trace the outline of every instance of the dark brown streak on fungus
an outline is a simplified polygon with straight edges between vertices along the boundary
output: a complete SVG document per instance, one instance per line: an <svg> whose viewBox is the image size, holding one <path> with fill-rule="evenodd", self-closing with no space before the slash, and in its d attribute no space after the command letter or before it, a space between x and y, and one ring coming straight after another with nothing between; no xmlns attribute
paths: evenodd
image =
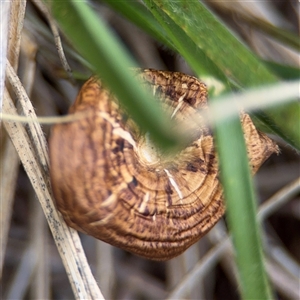
<svg viewBox="0 0 300 300"><path fill-rule="evenodd" d="M218 175L218 162L210 129L193 124L190 130L195 138L187 147L171 159L157 152L147 134L139 133L138 128L121 110L116 100L102 85L101 81L94 77L85 83L80 91L74 104L70 109L70 113L86 112L85 118L66 124L60 124L53 127L50 142L51 180L57 206L68 225L96 238L144 257L155 260L167 260L180 254L206 234L225 213L222 191ZM175 72L148 70L135 70L134 74L158 97L164 109L177 126L200 109L206 111L207 107L207 90L205 84L194 77ZM241 113L241 121L247 146L250 164L254 173L271 154L278 151L276 144L264 134L258 132L247 114Z"/></svg>

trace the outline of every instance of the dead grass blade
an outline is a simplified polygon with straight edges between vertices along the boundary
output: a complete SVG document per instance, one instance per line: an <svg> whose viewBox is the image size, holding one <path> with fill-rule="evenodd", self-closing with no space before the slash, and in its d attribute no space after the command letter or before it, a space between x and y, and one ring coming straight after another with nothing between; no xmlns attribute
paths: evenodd
<svg viewBox="0 0 300 300"><path fill-rule="evenodd" d="M49 175L44 170L40 163L40 158L35 152L29 137L24 128L21 124L12 122L5 122L4 125L17 151L21 161L25 169L43 209L54 238L56 244L67 272L74 294L77 299L104 299L95 281L88 264L77 232L66 225L62 218L58 213L54 205L50 185ZM3 111L13 115L17 114L16 110L10 97L7 90L5 90L4 99ZM33 132L33 136L37 135L37 141L42 153L47 153L46 148L46 144L44 144L44 137L38 136L37 132ZM34 112L32 107L32 114L35 118ZM49 159L45 157L46 161Z"/></svg>

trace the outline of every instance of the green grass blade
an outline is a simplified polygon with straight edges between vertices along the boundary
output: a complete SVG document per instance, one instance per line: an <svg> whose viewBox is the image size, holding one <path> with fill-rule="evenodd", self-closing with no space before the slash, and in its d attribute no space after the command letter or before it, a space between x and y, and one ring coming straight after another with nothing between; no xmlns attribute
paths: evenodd
<svg viewBox="0 0 300 300"><path fill-rule="evenodd" d="M82 55L94 68L96 72L128 110L130 114L140 127L149 132L153 140L159 145L164 148L169 148L178 143L178 136L173 135L166 117L165 117L153 98L147 93L133 76L130 76L129 67L135 66L135 62L126 52L113 34L93 12L85 2L77 1L50 1L53 14L66 35L75 47Z"/></svg>
<svg viewBox="0 0 300 300"><path fill-rule="evenodd" d="M216 137L220 162L220 174L224 189L227 211L227 218L230 230L233 236L233 241L236 251L236 257L240 278L240 291L243 299L272 299L272 296L264 267L259 228L256 219L256 200L250 175L247 154L239 119L236 118L217 124L216 129Z"/></svg>
<svg viewBox="0 0 300 300"><path fill-rule="evenodd" d="M258 226L255 217L255 198L251 181L246 150L239 120L237 119L220 124L216 128L218 147L221 169L221 176L228 208L229 224L234 236L234 242L238 253L237 260L240 272L241 292L244 299L269 299L271 295L265 273ZM276 77L269 72L260 61L221 24L200 2L178 1L152 1L146 0L145 2L163 27L166 19L165 14L184 31L206 55L210 60L214 61L219 68L228 74L228 77L242 86L259 86L262 82L267 83L276 81ZM188 60L189 53L180 40L179 36L173 33L173 43L177 46L176 39L181 45L179 51ZM240 216L244 216L242 222ZM245 240L245 236L250 237Z"/></svg>
<svg viewBox="0 0 300 300"><path fill-rule="evenodd" d="M294 146L294 148L300 151L300 128L299 124L300 116L299 89L300 83L299 79L291 81L281 82L269 85L265 85L258 88L253 88L245 90L243 93L231 93L220 96L217 101L209 104L214 110L216 105L219 107L217 118L219 121L233 116L239 112L233 108L239 109L234 106L236 102L247 112L251 113L253 120L259 131L271 133L277 135L285 135L285 141ZM272 117L275 121L280 118L285 119L285 128L288 128L289 136L286 136L286 132L282 133L280 131L282 127L276 126L274 128L274 122L269 122L269 113L272 112ZM259 121L263 118L264 122Z"/></svg>
<svg viewBox="0 0 300 300"><path fill-rule="evenodd" d="M258 86L262 84L273 83L278 80L258 58L241 42L199 1L178 1L156 0L144 0L149 9L154 15L169 34L173 44L177 46L180 53L187 61L198 75L202 74L202 70L200 64L208 59L216 65L216 68L220 70L239 86L244 88L249 87ZM286 127L286 119L270 111L266 111L256 116L267 126L271 131L276 133L293 147L299 149L298 136L298 130L293 126ZM193 63L197 58L190 59L194 55L185 44L183 34L186 34L196 45L201 51L202 55L197 64ZM290 124L298 124L298 114L291 114ZM286 112L294 108L291 104L285 106ZM178 31L169 20L170 20L183 30ZM228 87L227 82L223 83ZM213 76L216 74L209 73Z"/></svg>
<svg viewBox="0 0 300 300"><path fill-rule="evenodd" d="M276 78L247 47L238 40L200 1L178 1L156 0L145 0L145 2L154 15L163 13L175 22L195 43L206 55L213 62L230 78L240 86L257 86L263 83L270 83L276 81Z"/></svg>
<svg viewBox="0 0 300 300"><path fill-rule="evenodd" d="M161 10L154 6L152 1L145 1L153 14L167 33L172 42L176 47L177 51L184 57L189 65L197 75L199 77L212 76L223 82L223 83L229 90L232 83L228 79L226 75L206 54L203 50L196 45L192 39L190 39L181 27L177 23Z"/></svg>
<svg viewBox="0 0 300 300"><path fill-rule="evenodd" d="M280 64L275 62L269 61L264 60L264 64L275 74L281 78L286 80L299 79L300 77L300 69L296 67L292 67L287 65Z"/></svg>
<svg viewBox="0 0 300 300"><path fill-rule="evenodd" d="M161 26L153 16L146 8L146 7L135 1L125 2L127 1L122 2L105 0L107 4L115 9L132 22L148 33L153 37L173 50L182 54L188 49L185 56L189 64L198 76L204 77L205 76L214 76L224 83L229 84L228 80L224 73L207 57L183 31L176 23L165 14L160 15L160 10L155 10L156 14L156 18L160 20ZM178 37L170 39L170 37L175 34ZM168 24L168 27L163 25Z"/></svg>
<svg viewBox="0 0 300 300"><path fill-rule="evenodd" d="M267 132L275 134L283 138L285 142L300 152L300 105L299 101L295 102L276 106L276 108L269 109L266 111L261 111L255 112L255 116L266 125L268 129Z"/></svg>

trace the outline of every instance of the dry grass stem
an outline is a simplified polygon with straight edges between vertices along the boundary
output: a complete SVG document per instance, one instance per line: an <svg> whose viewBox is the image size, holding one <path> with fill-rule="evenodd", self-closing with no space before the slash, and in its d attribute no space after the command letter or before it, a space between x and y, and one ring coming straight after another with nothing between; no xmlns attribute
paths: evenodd
<svg viewBox="0 0 300 300"><path fill-rule="evenodd" d="M0 164L1 168L0 173L1 177L0 188L1 193L0 202L1 213L0 214L0 226L1 230L0 241L0 280L2 277L2 273L6 247L13 205L14 194L17 181L17 178L19 162L18 156L13 145L5 133L3 127L1 127L1 146L0 157Z"/></svg>
<svg viewBox="0 0 300 300"><path fill-rule="evenodd" d="M85 257L77 232L68 227L57 212L53 203L53 199L50 188L49 175L43 171L39 159L35 153L31 142L23 126L18 123L4 123L7 131L17 151L29 178L45 213L46 217L64 264L73 289L74 294L77 299L81 298L104 299L92 275ZM3 111L10 114L16 114L16 110L7 91L5 93ZM44 136L37 138L36 142L44 149L40 153L45 153L46 146L42 144L44 140ZM48 156L45 160L48 161Z"/></svg>
<svg viewBox="0 0 300 300"><path fill-rule="evenodd" d="M9 28L9 15L11 3L12 2L9 1L1 3L0 16L1 21L0 32L0 113L2 110L3 97L5 82L5 70L7 55L8 34Z"/></svg>
<svg viewBox="0 0 300 300"><path fill-rule="evenodd" d="M6 75L8 80L11 85L14 92L19 100L20 108L25 116L31 118L36 118L35 111L31 102L22 84L13 69L8 60L7 62L7 70ZM45 137L39 124L34 122L28 123L29 129L29 133L31 137L33 143L33 147L36 147L37 153L37 157L46 173L49 169L49 162L48 158L47 145Z"/></svg>
<svg viewBox="0 0 300 300"><path fill-rule="evenodd" d="M1 230L0 241L0 278L2 277L2 273L4 257L6 246L11 217L14 196L17 179L19 161L18 156L9 138L2 127L2 118L1 117L0 129L1 134L0 139L0 144L1 146L0 153L1 179L0 186L1 195L0 200L1 213L0 218L0 226ZM21 34L25 12L26 1L16 1L12 2L8 1L1 4L0 14L1 24L0 28L1 32L0 37L1 38L0 45L1 49L0 54L0 118L1 116L5 77L5 70L7 58L8 56L15 70L17 69L21 39Z"/></svg>
<svg viewBox="0 0 300 300"><path fill-rule="evenodd" d="M14 69L15 70L17 70L18 66L18 62L20 50L21 40L21 33L23 29L24 15L25 17L26 1L24 0L20 0L22 1L12 1L12 3L10 11L10 24L8 42L8 54L7 58L10 62Z"/></svg>

